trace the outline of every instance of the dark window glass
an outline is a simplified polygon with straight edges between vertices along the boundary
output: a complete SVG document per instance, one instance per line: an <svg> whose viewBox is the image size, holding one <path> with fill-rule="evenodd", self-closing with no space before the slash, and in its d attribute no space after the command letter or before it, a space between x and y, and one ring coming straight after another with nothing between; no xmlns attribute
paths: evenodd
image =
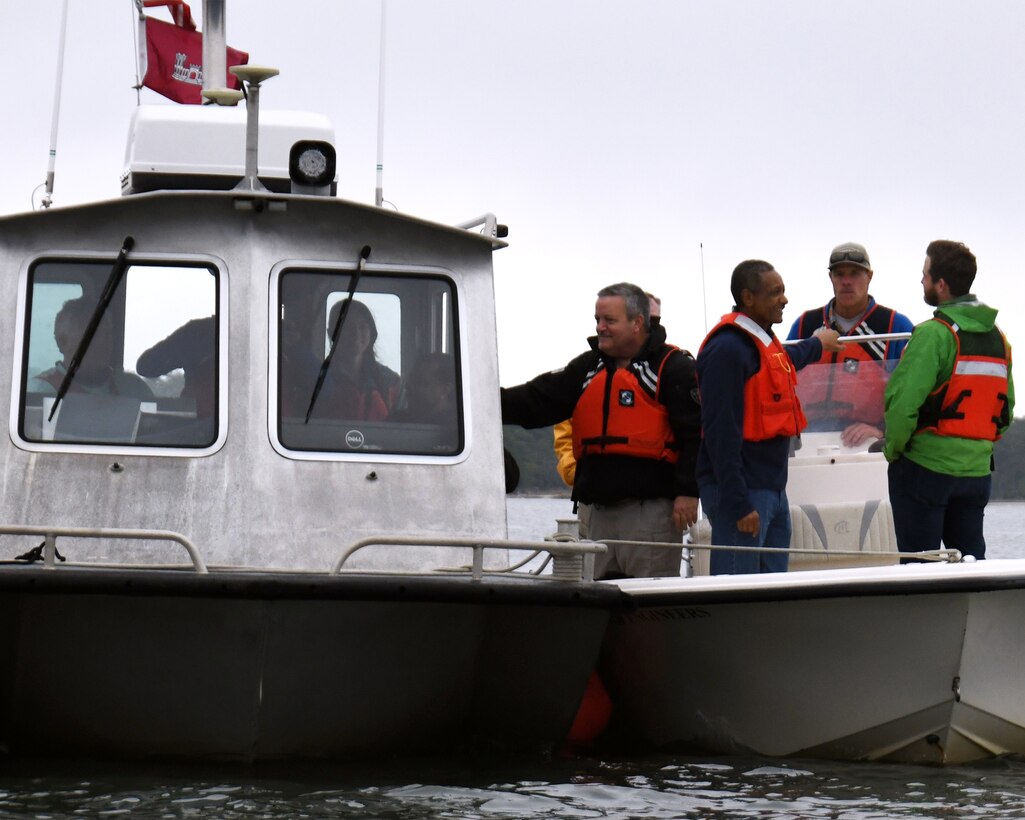
<svg viewBox="0 0 1025 820"><path fill-rule="evenodd" d="M19 430L22 439L31 442L198 448L210 447L217 439L218 351L217 325L218 283L216 272L208 267L147 264L130 264L105 309L100 308L100 299L113 263L104 261L39 261L29 273ZM91 340L83 347L88 326L98 319ZM58 393L67 378L65 393L57 402Z"/></svg>
<svg viewBox="0 0 1025 820"><path fill-rule="evenodd" d="M290 450L345 453L378 453L452 456L462 451L463 427L460 393L454 289L450 280L437 276L363 274L350 302L350 272L288 270L279 277L278 415L280 444Z"/></svg>

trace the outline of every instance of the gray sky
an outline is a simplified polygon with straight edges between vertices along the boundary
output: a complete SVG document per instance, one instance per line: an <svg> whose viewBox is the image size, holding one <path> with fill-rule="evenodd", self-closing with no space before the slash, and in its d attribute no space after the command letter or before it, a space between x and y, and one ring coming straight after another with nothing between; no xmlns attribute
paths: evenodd
<svg viewBox="0 0 1025 820"><path fill-rule="evenodd" d="M875 267L872 295L920 322L929 315L919 283L925 246L936 237L965 241L980 259L976 294L1003 310L999 322L1013 343L1025 336L1020 272L1025 192L1022 125L1025 120L1025 4L1015 0L794 1L655 0L621 3L548 0L388 0L384 197L404 212L452 224L492 210L510 229L510 247L495 254L501 381L509 385L569 361L593 331L594 292L603 285L628 279L661 296L669 339L696 352L707 327L730 308L729 274L742 258L767 258L783 274L791 300L780 335L801 310L822 305L831 294L825 268L830 248L848 239L866 244ZM376 167L379 4L376 0L235 0L228 5L228 43L251 53L251 63L275 65L282 73L263 87L263 106L325 112L337 129L340 195L372 203ZM128 119L136 103L132 0L71 0L55 196L58 206L119 194ZM46 171L60 11L60 0L0 4L0 30L8 33L0 214L25 209ZM146 90L143 102L163 100Z"/></svg>

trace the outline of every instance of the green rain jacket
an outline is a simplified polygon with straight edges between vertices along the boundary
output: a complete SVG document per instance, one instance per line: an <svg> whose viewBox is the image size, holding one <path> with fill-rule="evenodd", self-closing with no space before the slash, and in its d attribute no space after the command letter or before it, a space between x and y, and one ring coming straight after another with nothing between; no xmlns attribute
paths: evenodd
<svg viewBox="0 0 1025 820"><path fill-rule="evenodd" d="M938 473L962 477L987 475L992 471L993 442L941 435L924 431L916 435L919 410L928 395L949 378L952 371L957 349L955 338L948 327L939 321L929 320L916 326L900 361L889 381L885 392L886 460L892 462L903 455L923 467ZM941 304L937 309L953 319L964 332L986 332L994 327L997 310L980 303L973 294L968 294ZM1013 419L1014 391L1009 359L1008 364L1008 417Z"/></svg>

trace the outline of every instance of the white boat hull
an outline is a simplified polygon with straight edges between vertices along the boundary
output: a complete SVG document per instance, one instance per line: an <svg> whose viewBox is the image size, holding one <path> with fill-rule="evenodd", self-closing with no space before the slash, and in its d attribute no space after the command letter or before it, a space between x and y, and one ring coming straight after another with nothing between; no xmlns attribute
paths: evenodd
<svg viewBox="0 0 1025 820"><path fill-rule="evenodd" d="M1025 753L1025 644L1020 627L1025 620L1025 562L990 562L950 566L916 566L785 574L777 577L738 576L621 583L637 605L633 611L614 618L604 648L602 670L616 704L617 726L655 746L687 746L720 752L750 751L771 756L804 756L837 759L961 763L1008 753Z"/></svg>

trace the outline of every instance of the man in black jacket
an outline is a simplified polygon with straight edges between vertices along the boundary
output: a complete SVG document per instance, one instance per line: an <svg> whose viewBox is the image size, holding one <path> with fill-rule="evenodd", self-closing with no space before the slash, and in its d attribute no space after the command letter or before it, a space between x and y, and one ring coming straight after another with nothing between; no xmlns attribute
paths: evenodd
<svg viewBox="0 0 1025 820"><path fill-rule="evenodd" d="M503 423L540 428L571 417L577 468L572 499L592 506L589 536L596 541L606 539L681 543L683 531L697 520L696 456L700 440L700 407L697 396L694 359L690 354L666 343L665 329L650 322L648 298L640 287L624 282L599 290L595 313L597 335L589 339L590 349L559 370L543 374L522 385L502 390ZM595 577L678 576L682 550L655 547L614 546L596 560Z"/></svg>

